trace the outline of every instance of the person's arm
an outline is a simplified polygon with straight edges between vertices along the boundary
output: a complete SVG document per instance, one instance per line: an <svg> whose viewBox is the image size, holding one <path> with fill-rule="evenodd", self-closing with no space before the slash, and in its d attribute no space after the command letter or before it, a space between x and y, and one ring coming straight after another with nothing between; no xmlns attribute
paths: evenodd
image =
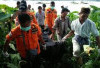
<svg viewBox="0 0 100 68"><path fill-rule="evenodd" d="M97 36L96 39L99 49L100 47L100 36Z"/></svg>
<svg viewBox="0 0 100 68"><path fill-rule="evenodd" d="M55 20L57 17L57 11L55 11Z"/></svg>
<svg viewBox="0 0 100 68"><path fill-rule="evenodd" d="M56 29L53 29L52 34L50 36L51 39L54 40L54 36L55 36Z"/></svg>
<svg viewBox="0 0 100 68"><path fill-rule="evenodd" d="M38 32L38 37L40 41L42 44L43 49L46 50L46 44L44 40L43 41L42 33L40 27L38 27L39 31Z"/></svg>
<svg viewBox="0 0 100 68"><path fill-rule="evenodd" d="M37 12L35 15L36 19L39 18L37 16Z"/></svg>
<svg viewBox="0 0 100 68"><path fill-rule="evenodd" d="M5 53L7 51L10 41L6 39L3 50Z"/></svg>
<svg viewBox="0 0 100 68"><path fill-rule="evenodd" d="M45 11L45 20L44 25L47 26L48 26L48 23L50 18L49 17L50 12L47 8Z"/></svg>
<svg viewBox="0 0 100 68"><path fill-rule="evenodd" d="M42 35L39 35L39 40L43 43L41 44L45 44L45 40L44 42Z"/></svg>
<svg viewBox="0 0 100 68"><path fill-rule="evenodd" d="M50 38L54 40L55 33L58 25L58 18L57 18L54 23L53 28L52 26L53 30L52 33L50 37Z"/></svg>
<svg viewBox="0 0 100 68"><path fill-rule="evenodd" d="M35 15L33 15L33 22L38 25L39 25L36 19Z"/></svg>
<svg viewBox="0 0 100 68"><path fill-rule="evenodd" d="M64 36L62 40L64 40L65 42L65 40L73 35L74 35L74 31L72 29L65 37Z"/></svg>
<svg viewBox="0 0 100 68"><path fill-rule="evenodd" d="M38 30L37 34L38 36L39 41L40 40L42 44L45 44L45 41L43 40L41 28L39 27L40 26L35 24L35 26L36 26Z"/></svg>
<svg viewBox="0 0 100 68"><path fill-rule="evenodd" d="M19 12L20 11L16 11L12 16L10 21L12 21L18 16Z"/></svg>
<svg viewBox="0 0 100 68"><path fill-rule="evenodd" d="M3 51L6 52L8 47L11 40L15 39L16 35L17 37L17 33L16 29L12 29L9 33L9 34L6 35L6 41L5 42Z"/></svg>
<svg viewBox="0 0 100 68"><path fill-rule="evenodd" d="M66 41L65 40L73 35L74 35L75 27L74 29L75 23L76 22L72 22L71 25L71 30L67 35L62 38L62 41Z"/></svg>
<svg viewBox="0 0 100 68"><path fill-rule="evenodd" d="M100 39L99 32L96 27L95 23L92 23L91 27L91 31L96 38L97 43L99 48L100 48Z"/></svg>
<svg viewBox="0 0 100 68"><path fill-rule="evenodd" d="M71 22L68 16L68 26L71 31Z"/></svg>

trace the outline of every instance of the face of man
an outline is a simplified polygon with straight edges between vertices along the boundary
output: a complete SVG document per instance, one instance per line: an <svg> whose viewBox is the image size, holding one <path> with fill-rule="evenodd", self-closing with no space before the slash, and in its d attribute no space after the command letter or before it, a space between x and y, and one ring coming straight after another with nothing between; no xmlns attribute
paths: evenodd
<svg viewBox="0 0 100 68"><path fill-rule="evenodd" d="M79 16L80 21L84 22L88 17L90 15L85 13L80 13Z"/></svg>
<svg viewBox="0 0 100 68"><path fill-rule="evenodd" d="M28 9L31 9L31 5L28 5Z"/></svg>
<svg viewBox="0 0 100 68"><path fill-rule="evenodd" d="M38 11L41 12L42 10L42 8L39 8Z"/></svg>
<svg viewBox="0 0 100 68"><path fill-rule="evenodd" d="M67 17L65 16L69 13L66 11L62 13L61 14L62 17Z"/></svg>
<svg viewBox="0 0 100 68"><path fill-rule="evenodd" d="M51 4L51 9L54 10L55 4Z"/></svg>
<svg viewBox="0 0 100 68"><path fill-rule="evenodd" d="M29 27L31 22L29 20L28 22L21 24L23 23L20 23L21 27L25 27L23 28L28 27Z"/></svg>

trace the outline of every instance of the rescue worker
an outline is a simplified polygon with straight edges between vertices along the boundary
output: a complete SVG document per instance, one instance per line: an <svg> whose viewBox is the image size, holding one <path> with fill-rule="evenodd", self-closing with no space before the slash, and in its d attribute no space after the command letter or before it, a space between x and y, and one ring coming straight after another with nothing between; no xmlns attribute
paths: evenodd
<svg viewBox="0 0 100 68"><path fill-rule="evenodd" d="M18 15L18 18L20 25L17 26L11 30L9 34L6 35L6 41L4 47L4 52L6 57L6 55L7 49L11 40L15 39L16 41L16 47L18 51L21 56L22 60L23 60L27 61L26 67L23 68L40 68L38 67L39 65L38 61L39 62L38 56L40 53L40 46L38 41L39 39L44 46L45 43L42 37L42 35L41 28L37 25L33 23L31 25L31 20L30 16L26 13L22 13Z"/></svg>
<svg viewBox="0 0 100 68"><path fill-rule="evenodd" d="M43 11L45 11L46 5L47 4L43 4L42 7L43 7Z"/></svg>
<svg viewBox="0 0 100 68"><path fill-rule="evenodd" d="M31 12L27 11L27 5L26 1L22 0L19 8L19 13L18 14L22 13L26 13L30 15L32 23L34 23L38 25L37 20L36 20L34 12ZM16 16L15 25L18 26L19 25L18 18Z"/></svg>
<svg viewBox="0 0 100 68"><path fill-rule="evenodd" d="M20 4L20 1L17 1L17 6L14 8L19 8Z"/></svg>
<svg viewBox="0 0 100 68"><path fill-rule="evenodd" d="M55 8L55 2L52 1L50 5L51 7L46 9L45 12L45 24L44 24L46 28L47 26L50 30L52 34L53 29L52 28L53 24L54 26L54 21L57 17L57 12Z"/></svg>

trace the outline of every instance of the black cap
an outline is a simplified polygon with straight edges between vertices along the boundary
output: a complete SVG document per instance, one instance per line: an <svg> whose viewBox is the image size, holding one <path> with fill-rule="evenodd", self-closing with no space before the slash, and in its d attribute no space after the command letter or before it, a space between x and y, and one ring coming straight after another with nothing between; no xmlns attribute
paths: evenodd
<svg viewBox="0 0 100 68"><path fill-rule="evenodd" d="M44 7L46 7L46 4L41 5Z"/></svg>
<svg viewBox="0 0 100 68"><path fill-rule="evenodd" d="M83 13L90 14L90 8L82 7L80 13Z"/></svg>
<svg viewBox="0 0 100 68"><path fill-rule="evenodd" d="M42 7L40 6L38 6L38 9L42 9Z"/></svg>
<svg viewBox="0 0 100 68"><path fill-rule="evenodd" d="M26 1L22 0L20 4L19 10L22 11L26 11L27 9L27 5Z"/></svg>
<svg viewBox="0 0 100 68"><path fill-rule="evenodd" d="M70 10L66 8L63 8L61 11L61 13L66 12L64 11L69 12L70 12Z"/></svg>
<svg viewBox="0 0 100 68"><path fill-rule="evenodd" d="M20 3L20 1L17 1L17 5L21 4Z"/></svg>
<svg viewBox="0 0 100 68"><path fill-rule="evenodd" d="M53 1L51 1L51 4L55 4L55 2Z"/></svg>

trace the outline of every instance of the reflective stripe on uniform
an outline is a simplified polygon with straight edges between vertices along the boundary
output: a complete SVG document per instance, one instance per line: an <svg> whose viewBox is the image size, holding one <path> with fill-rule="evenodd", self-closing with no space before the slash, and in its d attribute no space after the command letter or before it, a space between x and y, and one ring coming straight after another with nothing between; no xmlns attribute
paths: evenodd
<svg viewBox="0 0 100 68"><path fill-rule="evenodd" d="M12 35L12 33L10 31L9 34L10 38Z"/></svg>

